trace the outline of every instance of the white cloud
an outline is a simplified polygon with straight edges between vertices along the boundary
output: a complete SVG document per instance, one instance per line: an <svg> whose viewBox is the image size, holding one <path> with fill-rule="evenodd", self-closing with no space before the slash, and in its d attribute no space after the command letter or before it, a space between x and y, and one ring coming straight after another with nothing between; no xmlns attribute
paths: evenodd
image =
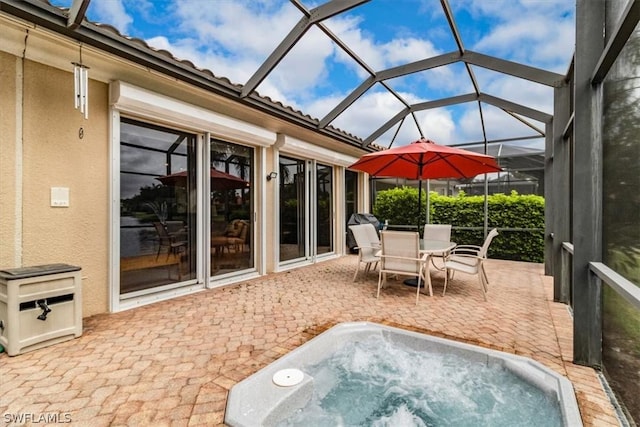
<svg viewBox="0 0 640 427"><path fill-rule="evenodd" d="M501 98L544 112L551 114L553 113L553 88L526 80L479 68L474 68L476 76L482 91L484 93Z"/></svg>
<svg viewBox="0 0 640 427"><path fill-rule="evenodd" d="M374 71L380 71L394 66L413 62L437 55L441 53L429 40L406 36L400 36L385 42L376 42L375 35L361 30L358 26L362 20L352 17L345 18L333 18L327 25L352 51ZM342 49L338 49L337 58L347 64L356 64ZM357 71L362 78L370 76L363 69L358 66Z"/></svg>
<svg viewBox="0 0 640 427"><path fill-rule="evenodd" d="M179 39L173 42L164 36L149 38L145 41L150 45L157 49L163 49L169 51L172 55L178 59L191 61L196 67L210 70L217 76L229 79L232 83L239 84L243 83L250 77L254 70L258 65L257 61L247 58L238 58L234 61L216 51L204 50L200 47L198 43L190 39Z"/></svg>
<svg viewBox="0 0 640 427"><path fill-rule="evenodd" d="M328 77L326 60L334 53L334 48L330 40L322 33L316 29L311 29L289 53L285 57L268 78L285 93L297 94L302 99L306 98L305 93L308 89L312 88Z"/></svg>
<svg viewBox="0 0 640 427"><path fill-rule="evenodd" d="M172 41L165 37L146 40L151 46L168 50L181 59L188 59L201 68L208 68L217 76L225 77L236 83L244 85L300 19L301 14L290 5L286 7L280 2L273 3L237 2L224 1L216 3L216 8L203 8L201 2L185 1L176 10L177 27L188 36L174 37ZM311 28L258 87L259 93L294 107L296 103L290 99L311 88L327 77L326 59L335 53L331 41L317 30Z"/></svg>
<svg viewBox="0 0 640 427"><path fill-rule="evenodd" d="M402 104L394 97L387 92L376 92L368 93L362 96L341 114L332 124L337 127L359 136L365 138L375 131L379 127L396 114L403 108Z"/></svg>
<svg viewBox="0 0 640 427"><path fill-rule="evenodd" d="M126 12L125 6L122 0L112 0L108 1L102 1L92 2L90 6L93 6L93 12L97 15L100 22L105 22L115 27L123 34L128 34L129 26L134 21L133 17Z"/></svg>
<svg viewBox="0 0 640 427"><path fill-rule="evenodd" d="M286 35L300 17L300 12L285 3L226 1L218 1L214 3L198 1L178 1L176 10L177 25L183 34L189 34L203 46L213 45L235 56L255 56L266 57Z"/></svg>
<svg viewBox="0 0 640 427"><path fill-rule="evenodd" d="M483 104L482 109L482 116L484 123L487 139L492 140L508 138L514 138L535 135L536 131L500 109L491 105ZM460 116L456 123L458 125L453 136L452 143L457 143L480 142L484 140L479 110L474 103L462 106ZM525 120L538 129L544 131L544 124L532 119L520 116Z"/></svg>
<svg viewBox="0 0 640 427"><path fill-rule="evenodd" d="M574 3L563 0L518 0L501 2L480 0L467 0L456 5L458 9L465 9L479 22L485 22L480 38L466 41L471 48L480 52L562 73L566 72L574 49L575 28Z"/></svg>
<svg viewBox="0 0 640 427"><path fill-rule="evenodd" d="M430 110L424 116L421 125L426 138L430 139L439 144L449 144L453 142L452 138L454 134L456 126L452 118L450 111L446 109Z"/></svg>
<svg viewBox="0 0 640 427"><path fill-rule="evenodd" d="M359 100L347 109L332 125L355 135L366 138L372 134L403 109L404 107L395 97L384 91L363 95ZM445 109L418 112L416 116L425 137L441 142L449 141L454 131L455 126L449 111ZM407 116L395 138L394 145L403 145L420 138L420 133L412 116ZM388 146L397 129L399 123L395 123L393 127L374 142L382 146ZM400 94L412 103L420 102L410 93Z"/></svg>
<svg viewBox="0 0 640 427"><path fill-rule="evenodd" d="M421 39L411 38L403 38L399 39L395 39L380 46L382 49L388 65L397 65L414 62L435 56L441 53L438 49L436 49L430 41Z"/></svg>
<svg viewBox="0 0 640 427"><path fill-rule="evenodd" d="M574 49L573 37L573 22L557 22L550 25L549 20L543 16L526 16L498 26L488 35L477 42L473 49L480 52L487 52L514 61L537 65L546 69L553 69L562 68L561 72L565 71Z"/></svg>
<svg viewBox="0 0 640 427"><path fill-rule="evenodd" d="M210 69L216 76L225 77L235 83L244 84L303 16L290 2L275 0L219 0L211 3L198 0L173 0L173 6L165 19L174 23L159 37L148 38L147 42L154 47L168 50L178 58L191 60L197 67ZM461 0L452 5L456 14L463 10L473 18L464 34L474 39L463 40L469 49L561 73L565 72L573 51L574 6L565 0ZM369 74L319 30L313 27L258 86L259 93L320 119L332 109ZM420 3L414 14L420 24L393 21L391 8L383 29L367 23L366 8L355 8L350 13L333 17L325 24L376 72L381 70L439 55L452 47L447 24L433 21L442 18L442 13ZM397 79L389 82L410 104L470 92L472 87L463 64L456 64ZM470 110L465 114L459 113L462 107L443 108L416 113L426 137L441 143L461 142L464 138L481 139L476 103L470 103L463 108ZM356 108L350 108L332 124L363 139L405 107L391 94L377 89L358 99ZM483 92L548 112L552 111L552 90L514 78L473 67ZM144 30L137 25L142 16L158 9L158 5L148 0L110 0L92 2L91 6L106 18L101 21L110 23L126 34L128 29ZM491 115L500 135L519 130L522 125L514 119ZM398 135L398 141L411 141L420 137L412 117L408 116ZM442 45L444 32L448 35L449 45ZM396 129L384 136L388 140Z"/></svg>

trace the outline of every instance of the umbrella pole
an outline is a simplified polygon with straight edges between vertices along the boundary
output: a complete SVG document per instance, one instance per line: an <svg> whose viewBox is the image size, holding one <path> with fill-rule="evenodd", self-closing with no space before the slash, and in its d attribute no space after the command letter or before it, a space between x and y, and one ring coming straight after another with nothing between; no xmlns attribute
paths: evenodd
<svg viewBox="0 0 640 427"><path fill-rule="evenodd" d="M428 178L427 182L427 186L426 190L427 194L426 203L426 213L425 222L426 224L430 224L430 181Z"/></svg>
<svg viewBox="0 0 640 427"><path fill-rule="evenodd" d="M422 181L423 180L419 179L419 186L418 201L418 205L417 224L418 231L419 233L420 223L419 225L421 213L421 201L422 185Z"/></svg>

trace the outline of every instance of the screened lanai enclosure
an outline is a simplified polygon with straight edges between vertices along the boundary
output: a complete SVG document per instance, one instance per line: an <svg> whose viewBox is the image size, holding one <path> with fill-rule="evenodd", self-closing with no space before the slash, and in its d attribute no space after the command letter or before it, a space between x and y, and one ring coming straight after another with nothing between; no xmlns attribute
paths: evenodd
<svg viewBox="0 0 640 427"><path fill-rule="evenodd" d="M270 159L233 142L206 137L205 150L198 151L198 136L187 129L170 129L128 117L119 123L121 158L120 221L121 293L133 295L148 288L172 287L176 277L194 279L198 273L221 277L262 268L264 247L254 219L269 210L277 211L276 264L287 265L301 259L339 254L345 243L339 232L352 213L371 209L379 190L418 182L374 178L328 164L336 147L343 146L362 154L406 144L423 137L439 143L495 156L504 171L465 181L430 181L431 189L443 195L480 195L515 192L544 196L544 273L553 277L555 301L566 303L573 315L574 363L599 368L617 399L619 416L640 424L640 99L640 0L588 0L545 2L462 2L443 0L388 2L377 0L246 2L183 1L172 4L171 15L160 15L160 2L149 2L134 26L121 1L109 3L124 7L116 13L99 0L0 0L0 11L76 40L81 47L78 61L82 67L82 49L100 49L149 71L168 77L167 86L187 84L230 101L223 107L242 115L242 109L260 112L260 125L276 133L285 127L311 133L326 142L322 157L297 158L301 147ZM178 223L178 239L168 238L161 249L154 225L159 217ZM172 267L161 275L141 274L126 258L143 255L148 263ZM231 176L225 184L196 179L204 165ZM210 246L200 262L195 248L205 246L194 231L203 213ZM278 184L277 203L259 198L264 185ZM236 7L242 19L225 21L224 10ZM488 224L486 208L482 236L504 224ZM277 165L258 181L254 176L268 164ZM165 183L162 178L183 172L180 182ZM130 215L133 209L144 210L146 220ZM190 49L188 40L198 40L199 46ZM389 22L403 22L400 31ZM404 35L392 40L392 30Z"/></svg>

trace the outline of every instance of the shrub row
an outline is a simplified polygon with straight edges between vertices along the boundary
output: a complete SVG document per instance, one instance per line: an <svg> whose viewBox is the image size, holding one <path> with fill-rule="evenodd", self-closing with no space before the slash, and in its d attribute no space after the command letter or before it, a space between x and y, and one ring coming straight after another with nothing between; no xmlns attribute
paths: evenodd
<svg viewBox="0 0 640 427"><path fill-rule="evenodd" d="M499 230L500 234L493 240L489 250L489 257L502 259L535 262L544 262L544 198L536 195L520 195L513 191L510 195L496 194L488 196L488 228L502 228L529 229L524 231ZM453 197L440 195L432 191L430 195L430 222L436 224L453 224L452 240L460 244L470 244L481 245L484 238L482 228L484 224L484 196L467 196L462 192ZM425 222L427 198L424 191L420 202L420 215L418 211L418 189L406 186L378 192L372 211L382 224L386 219L391 224L418 224L421 231ZM481 229L464 229L473 227Z"/></svg>

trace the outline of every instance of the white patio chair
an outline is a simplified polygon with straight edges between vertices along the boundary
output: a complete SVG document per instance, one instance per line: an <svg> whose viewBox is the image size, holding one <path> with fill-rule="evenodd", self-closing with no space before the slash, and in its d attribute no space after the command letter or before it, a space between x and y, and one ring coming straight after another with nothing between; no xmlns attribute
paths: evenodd
<svg viewBox="0 0 640 427"><path fill-rule="evenodd" d="M451 242L451 232L452 226L449 224L424 224L423 240L434 240L446 242ZM433 253L431 256L431 261L434 267L439 270L443 270L443 267L439 267L435 264L434 257L442 259L449 255L448 251L447 253Z"/></svg>
<svg viewBox="0 0 640 427"><path fill-rule="evenodd" d="M487 300L486 291L487 293L489 283L484 266L484 262L487 258L488 249L494 237L498 235L497 229L492 229L487 236L482 246L470 245L458 245L451 253L449 257L444 260L445 272L445 280L443 292L444 297L447 285L449 279L453 279L453 275L456 270L471 275L478 275L479 280L485 301Z"/></svg>
<svg viewBox="0 0 640 427"><path fill-rule="evenodd" d="M429 294L432 295L432 290L430 281L425 280L425 268L427 256L420 257L419 246L419 234L416 232L394 231L385 230L381 232L381 241L380 264L378 286L376 298L379 298L380 290L382 286L386 284L387 274L391 274L395 275L417 277L416 304L418 303L420 291L420 287L423 281L427 281L429 288Z"/></svg>
<svg viewBox="0 0 640 427"><path fill-rule="evenodd" d="M379 250L381 246L380 236L379 238L378 232L373 224L368 223L362 224L364 225L368 225L365 228L370 244L371 243L372 247L377 247Z"/></svg>
<svg viewBox="0 0 640 427"><path fill-rule="evenodd" d="M358 250L358 262L353 280L355 283L359 271L361 263L365 263L364 274L368 273L371 269L373 264L373 269L377 268L380 258L377 254L380 250L380 242L377 234L374 225L366 222L365 224L351 225L349 227L353 234Z"/></svg>

